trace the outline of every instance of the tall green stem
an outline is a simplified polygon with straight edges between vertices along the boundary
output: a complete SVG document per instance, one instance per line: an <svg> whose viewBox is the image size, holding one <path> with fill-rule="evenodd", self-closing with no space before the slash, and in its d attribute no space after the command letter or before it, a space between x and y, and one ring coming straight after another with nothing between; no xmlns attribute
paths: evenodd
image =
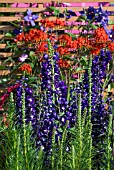
<svg viewBox="0 0 114 170"><path fill-rule="evenodd" d="M55 168L55 138L56 128L53 129L52 143L52 161L51 162L52 166L52 170L56 169Z"/></svg>
<svg viewBox="0 0 114 170"><path fill-rule="evenodd" d="M70 68L68 71L68 89L67 98L68 103L70 99Z"/></svg>
<svg viewBox="0 0 114 170"><path fill-rule="evenodd" d="M79 146L78 159L77 164L76 162L77 166L76 165L77 169L80 169L81 160L82 154L82 121L81 108L81 93L79 93L78 98L78 113L77 117L78 121L78 128L79 138L78 142L79 140Z"/></svg>
<svg viewBox="0 0 114 170"><path fill-rule="evenodd" d="M54 52L53 48L49 40L48 41L49 54L51 58L52 71L51 69L52 73L52 83L53 97L53 101L55 105L55 93L54 95L55 87L55 83L54 79L55 81L54 74L55 76L54 66L55 62L53 58Z"/></svg>
<svg viewBox="0 0 114 170"><path fill-rule="evenodd" d="M63 156L64 142L66 141L67 131L67 127L69 122L68 119L64 128L64 130L62 136L62 140L60 146L60 170L64 169L63 168Z"/></svg>
<svg viewBox="0 0 114 170"><path fill-rule="evenodd" d="M108 131L107 136L108 134L107 139L107 151L106 149L107 155L107 170L110 170L111 168L111 161L112 155L111 142L112 128L112 115L109 115L109 120Z"/></svg>
<svg viewBox="0 0 114 170"><path fill-rule="evenodd" d="M92 161L91 163L92 159L92 138L91 133L92 135L92 129L91 116L92 112L91 114L92 110L92 104L91 106L92 102L92 74L91 70L92 64L92 55L90 55L89 62L88 74L89 80L89 96L88 103L89 101L88 114L88 126L89 130L88 128L89 132L89 159L88 166L88 170L91 170L92 166L91 168L92 165Z"/></svg>
<svg viewBox="0 0 114 170"><path fill-rule="evenodd" d="M27 155L27 135L26 128L25 115L25 93L23 88L22 97L22 115L23 129L23 143L24 147L23 145L23 151L25 162L25 164L26 170L29 170L28 162Z"/></svg>

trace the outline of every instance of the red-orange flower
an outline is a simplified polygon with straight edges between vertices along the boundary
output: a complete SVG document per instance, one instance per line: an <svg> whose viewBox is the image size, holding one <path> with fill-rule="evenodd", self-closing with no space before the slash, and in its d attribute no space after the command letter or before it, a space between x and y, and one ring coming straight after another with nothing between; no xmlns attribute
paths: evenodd
<svg viewBox="0 0 114 170"><path fill-rule="evenodd" d="M60 47L57 48L57 53L58 51L60 55L70 54L69 53L68 48L60 46Z"/></svg>
<svg viewBox="0 0 114 170"><path fill-rule="evenodd" d="M66 42L64 43L71 42L72 39L71 36L67 35L68 34L64 34L60 36L59 36L58 40L61 42L59 43Z"/></svg>
<svg viewBox="0 0 114 170"><path fill-rule="evenodd" d="M16 41L24 41L25 40L25 36L24 33L21 33L16 36Z"/></svg>
<svg viewBox="0 0 114 170"><path fill-rule="evenodd" d="M38 44L37 48L36 53L40 53L39 52L41 53L46 52L48 51L48 47L47 42L40 42L42 43Z"/></svg>
<svg viewBox="0 0 114 170"><path fill-rule="evenodd" d="M25 63L21 66L20 66L19 70L24 71L25 71L30 74L32 73L32 69L30 64Z"/></svg>
<svg viewBox="0 0 114 170"><path fill-rule="evenodd" d="M112 42L108 44L108 49L113 52L114 52L114 42Z"/></svg>
<svg viewBox="0 0 114 170"><path fill-rule="evenodd" d="M94 33L95 42L98 43L107 43L108 39L109 41L108 35L104 29L105 28L97 28Z"/></svg>
<svg viewBox="0 0 114 170"><path fill-rule="evenodd" d="M47 34L44 32L40 30L36 29L32 29L27 33L25 35L25 41L28 42L34 42L32 43L36 42L43 41L47 39Z"/></svg>
<svg viewBox="0 0 114 170"><path fill-rule="evenodd" d="M59 59L58 64L61 68L69 68L70 67L70 63L69 65L68 61L61 59Z"/></svg>
<svg viewBox="0 0 114 170"><path fill-rule="evenodd" d="M83 46L87 46L87 44L88 42L86 38L82 37L78 37L77 40L77 46L78 48L82 48Z"/></svg>
<svg viewBox="0 0 114 170"><path fill-rule="evenodd" d="M91 49L90 52L92 55L98 55L100 53L101 49L102 48L94 48L96 49Z"/></svg>

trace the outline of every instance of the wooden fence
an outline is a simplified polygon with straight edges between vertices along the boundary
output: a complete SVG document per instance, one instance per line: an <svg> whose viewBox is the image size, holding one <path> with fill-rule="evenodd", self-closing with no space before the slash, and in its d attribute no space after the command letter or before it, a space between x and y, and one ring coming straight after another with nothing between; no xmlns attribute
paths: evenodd
<svg viewBox="0 0 114 170"><path fill-rule="evenodd" d="M39 13L39 18L35 21L38 22L42 19L42 13L47 9L45 8L49 5L55 5L54 2L58 3L59 1L60 7L55 7L58 8L62 13L66 8L69 10L75 11L78 15L78 12L83 10L83 8L87 8L90 6L96 7L97 8L102 4L103 9L109 11L110 13L110 17L109 15L110 20L109 23L108 28L112 28L112 27L114 24L114 0L112 3L112 0L56 0L53 2L54 1L46 0L43 1L39 0L0 0L0 39L6 39L7 41L7 37L3 35L5 35L9 30L11 30L15 28L9 24L13 21L21 19L20 18L20 16L16 16L21 12L25 12L27 9L31 9L34 12ZM12 53L8 51L5 51L6 44L1 41L0 42L0 65L3 65L3 61L9 57L12 56ZM5 70L7 69L3 70L0 70L0 78L2 79L4 75L8 75L10 72L10 70ZM78 16L74 17L73 17L67 20L68 24L70 24L75 21L76 21L77 17ZM69 31L76 34L78 34L77 27L76 25ZM4 92L5 87L4 89L0 84L0 91L1 93ZM56 18L53 16L49 16L48 18L49 20L53 20ZM12 66L12 63L7 63L8 66ZM64 29L66 31L67 31L65 27ZM65 20L63 17L62 20ZM29 1L29 5L28 3Z"/></svg>

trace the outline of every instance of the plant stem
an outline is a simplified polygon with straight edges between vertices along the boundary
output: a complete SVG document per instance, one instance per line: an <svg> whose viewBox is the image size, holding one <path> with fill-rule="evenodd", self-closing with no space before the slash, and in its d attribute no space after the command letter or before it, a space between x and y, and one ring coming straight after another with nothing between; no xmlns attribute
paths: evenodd
<svg viewBox="0 0 114 170"><path fill-rule="evenodd" d="M62 139L60 146L60 170L64 169L63 168L63 155L64 143L66 139L67 129L67 127L69 122L67 121L63 132Z"/></svg>
<svg viewBox="0 0 114 170"><path fill-rule="evenodd" d="M73 170L75 170L75 148L73 144L72 146L72 166Z"/></svg>
<svg viewBox="0 0 114 170"><path fill-rule="evenodd" d="M50 41L48 39L48 43L49 53L51 58L52 70L51 69L52 73L52 83L53 97L53 102L55 105L55 93L54 95L55 89L55 81L54 74L55 76L54 66L55 62L53 58L54 52L53 48Z"/></svg>
<svg viewBox="0 0 114 170"><path fill-rule="evenodd" d="M23 145L23 151L24 155L25 163L26 170L29 170L28 162L27 155L27 135L26 128L25 115L25 93L23 88L22 97L22 115L23 129L23 143L24 147Z"/></svg>
<svg viewBox="0 0 114 170"><path fill-rule="evenodd" d="M91 103L92 105L92 75L91 71L92 63L92 55L90 55L89 62L88 74L89 82L89 96L88 103L89 101L88 112L88 123L89 137L89 159L88 166L88 170L91 170L92 166L91 168L92 165L92 161L91 163L92 160L91 161L92 158L92 137L91 136L92 130L91 115L92 110L91 107L92 109Z"/></svg>
<svg viewBox="0 0 114 170"><path fill-rule="evenodd" d="M81 108L81 93L79 93L78 96L78 113L77 117L78 121L78 128L79 138L78 142L79 140L79 150L78 159L77 166L79 170L80 168L81 161L82 151L82 121Z"/></svg>
<svg viewBox="0 0 114 170"><path fill-rule="evenodd" d="M70 99L70 68L68 71L68 89L67 98L68 103Z"/></svg>
<svg viewBox="0 0 114 170"><path fill-rule="evenodd" d="M108 128L108 132L107 136L108 134L107 139L107 170L110 170L111 168L111 160L112 154L111 150L112 152L111 146L111 142L112 128L112 115L109 115L109 123Z"/></svg>
<svg viewBox="0 0 114 170"><path fill-rule="evenodd" d="M52 170L55 170L55 136L56 128L53 129L52 143L52 162L51 160L52 166Z"/></svg>

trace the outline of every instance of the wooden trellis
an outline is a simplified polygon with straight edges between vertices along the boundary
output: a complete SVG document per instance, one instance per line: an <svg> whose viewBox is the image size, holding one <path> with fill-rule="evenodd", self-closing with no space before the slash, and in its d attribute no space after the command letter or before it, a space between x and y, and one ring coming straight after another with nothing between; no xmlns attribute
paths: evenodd
<svg viewBox="0 0 114 170"><path fill-rule="evenodd" d="M7 38L8 37L4 36L8 31L13 29L15 27L11 26L10 22L17 20L20 20L20 16L16 16L16 14L22 12L26 12L28 8L29 9L30 9L34 12L39 13L39 18L35 21L37 22L41 20L42 18L42 13L45 11L47 3L50 3L54 1L46 0L43 1L39 0L0 0L0 38L1 40L5 38L6 40ZM97 8L98 7L102 4L103 9L109 11L110 13L109 19L110 17L108 28L112 28L114 24L114 0L112 3L112 0L56 0L53 2L58 2L62 4L64 3L68 6L66 8L65 6L59 7L55 7L58 8L62 12L67 8L68 10L72 10L73 11L78 12L83 10L83 8L87 8L92 5ZM4 60L12 55L12 53L10 52L6 52L5 50L6 44L0 42L0 65L2 65ZM5 75L10 73L10 71L8 70L0 70L0 78L1 78ZM68 20L69 23L75 22L77 18L77 16L69 19ZM22 4L23 3L28 3L29 1L29 7L22 7ZM75 33L77 33L77 26L74 26L72 30ZM48 17L49 20L55 20L56 17L52 16ZM15 4L15 6L17 5L17 7L13 7L12 8L12 4ZM3 92L2 86L1 88L0 86L1 92ZM17 3L21 3L21 5L20 5L16 4ZM65 20L65 18L60 18L63 20ZM10 66L12 66L12 63L10 63ZM12 15L8 15L11 14L12 12ZM63 29L66 30L66 28ZM70 6L68 5L71 4Z"/></svg>

